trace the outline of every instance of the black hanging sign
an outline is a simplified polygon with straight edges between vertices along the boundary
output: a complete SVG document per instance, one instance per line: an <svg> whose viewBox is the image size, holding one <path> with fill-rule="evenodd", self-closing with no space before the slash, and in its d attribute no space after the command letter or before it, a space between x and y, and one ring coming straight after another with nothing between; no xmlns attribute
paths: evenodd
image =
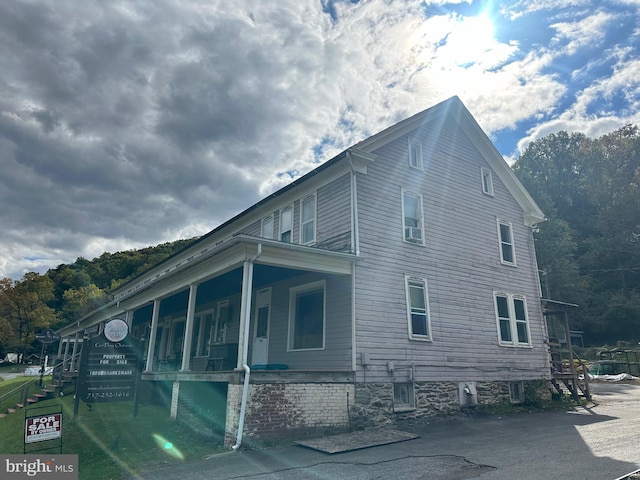
<svg viewBox="0 0 640 480"><path fill-rule="evenodd" d="M89 339L83 345L78 383L78 394L80 399L87 403L128 401L134 399L136 384L142 364L142 354L139 341L133 337L125 334L124 338L120 335L115 336L102 334Z"/></svg>

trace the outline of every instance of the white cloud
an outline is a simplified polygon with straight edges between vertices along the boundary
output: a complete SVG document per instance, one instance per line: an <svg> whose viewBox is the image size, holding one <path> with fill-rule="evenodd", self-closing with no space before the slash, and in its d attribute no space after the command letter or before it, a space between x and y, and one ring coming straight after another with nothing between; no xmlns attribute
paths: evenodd
<svg viewBox="0 0 640 480"><path fill-rule="evenodd" d="M0 3L0 202L0 251L0 276L19 276L27 270L41 271L73 260L202 234L361 139L453 95L459 95L490 136L498 132L524 136L520 146L555 128L593 126L634 118L638 109L637 60L628 45L606 45L607 58L575 67L570 54L587 48L586 33L611 29L613 16L604 8L589 15L584 2L519 2L510 6L507 19L479 6L477 16L462 15L447 1L336 1L331 4L309 0L251 1L78 2L61 0L47 4L26 0ZM594 103L613 92L626 99L625 112L603 110L602 119L593 113ZM558 57L576 71L573 82L583 81L578 91L558 70ZM615 59L611 79L589 77ZM577 95L575 104L562 113L558 105L570 95ZM563 9L579 7L582 14L571 22ZM534 120L537 126L521 134L520 124ZM541 11L552 21L537 25ZM461 2L466 12L477 7L471 2ZM520 23L510 30L509 17Z"/></svg>
<svg viewBox="0 0 640 480"><path fill-rule="evenodd" d="M606 33L606 26L615 19L615 15L601 11L594 14L573 22L561 22L549 25L559 33L552 40L552 47L560 45L565 55L574 55L579 49L589 45L592 47L598 45L604 40ZM567 43L562 46L563 42Z"/></svg>
<svg viewBox="0 0 640 480"><path fill-rule="evenodd" d="M508 16L512 20L541 11L551 11L553 12L565 9L579 7L592 6L592 0L522 0L501 6L502 12Z"/></svg>
<svg viewBox="0 0 640 480"><path fill-rule="evenodd" d="M627 124L640 124L640 58L635 58L635 52L629 48L613 48L611 56L617 60L612 69L611 75L596 79L586 87L575 94L575 102L567 109L555 118L541 123L528 131L526 136L518 142L518 149L522 152L529 143L545 136L562 130L572 132L581 132L589 137L596 138L610 132ZM619 106L617 97L622 97L624 107Z"/></svg>

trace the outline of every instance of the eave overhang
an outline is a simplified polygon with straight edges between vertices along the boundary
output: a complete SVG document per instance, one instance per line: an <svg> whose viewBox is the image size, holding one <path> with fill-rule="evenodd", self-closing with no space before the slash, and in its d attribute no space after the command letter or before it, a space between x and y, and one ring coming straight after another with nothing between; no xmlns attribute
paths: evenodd
<svg viewBox="0 0 640 480"><path fill-rule="evenodd" d="M111 302L100 307L78 321L64 327L56 332L63 336L68 336L99 323L124 314L128 310L137 309L156 300L165 298L184 290L193 284L199 284L240 267L245 260L255 258L260 244L261 252L255 264L341 275L351 275L354 263L360 258L352 253L330 251L313 247L286 243L242 234L238 234L203 252L187 261L171 265L154 277L142 279L138 282L130 282L127 289L120 289Z"/></svg>

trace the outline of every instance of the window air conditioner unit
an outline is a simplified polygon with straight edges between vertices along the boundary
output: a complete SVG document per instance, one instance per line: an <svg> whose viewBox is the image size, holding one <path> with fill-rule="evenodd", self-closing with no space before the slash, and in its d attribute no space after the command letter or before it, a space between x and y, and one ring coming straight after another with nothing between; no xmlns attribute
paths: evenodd
<svg viewBox="0 0 640 480"><path fill-rule="evenodd" d="M406 228L405 229L405 239L408 241L420 243L422 240L422 232L420 228L414 227L408 227Z"/></svg>

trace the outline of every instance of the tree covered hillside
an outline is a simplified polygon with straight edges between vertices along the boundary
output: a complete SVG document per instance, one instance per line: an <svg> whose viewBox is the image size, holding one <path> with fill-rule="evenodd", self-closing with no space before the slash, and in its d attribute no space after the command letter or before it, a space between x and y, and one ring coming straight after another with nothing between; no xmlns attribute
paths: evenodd
<svg viewBox="0 0 640 480"><path fill-rule="evenodd" d="M544 297L555 300L579 304L572 328L584 330L588 342L596 344L621 340L637 342L640 337L640 133L636 126L627 126L596 139L591 139L580 133L559 132L533 142L517 160L514 166L515 173L548 217L535 234L536 247Z"/></svg>
<svg viewBox="0 0 640 480"><path fill-rule="evenodd" d="M47 328L56 329L77 320L108 301L108 293L131 279L192 243L193 239L167 243L142 249L115 253L105 253L91 261L80 257L72 264L62 264L43 275L31 272L26 274L22 279L15 281L8 278L0 280L0 360L7 352L28 354L34 351L39 352L41 347L34 340L34 334Z"/></svg>

